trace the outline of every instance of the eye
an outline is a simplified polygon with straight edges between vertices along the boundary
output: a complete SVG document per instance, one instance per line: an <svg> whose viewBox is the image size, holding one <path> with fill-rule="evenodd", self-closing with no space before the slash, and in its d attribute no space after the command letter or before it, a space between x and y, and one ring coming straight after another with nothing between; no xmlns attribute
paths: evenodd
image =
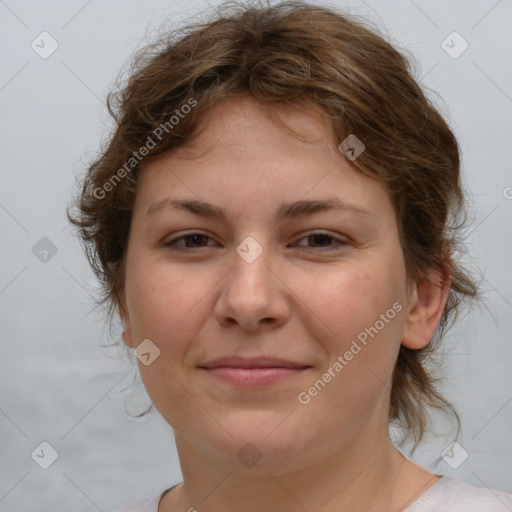
<svg viewBox="0 0 512 512"><path fill-rule="evenodd" d="M196 252L193 250L207 247L207 241L212 240L211 237L201 233L191 233L189 234L180 236L165 243L165 246L180 252ZM315 247L307 246L311 248L323 250L333 250L349 243L345 240L322 232L318 232L314 233L311 233L299 240L302 241L309 241L320 246ZM178 244L178 242L184 242L185 245ZM301 246L301 244L296 244L297 246ZM332 244L333 240L336 244Z"/></svg>
<svg viewBox="0 0 512 512"><path fill-rule="evenodd" d="M317 232L315 233L311 233L301 239L301 240L311 241L315 244L320 244L320 247L315 248L330 250L336 249L340 246L347 245L348 241L322 232ZM336 242L333 246L331 243L332 241Z"/></svg>
<svg viewBox="0 0 512 512"><path fill-rule="evenodd" d="M166 247L170 247L174 250L182 252L191 252L195 248L199 248L206 247L203 243L207 240L212 240L211 238L201 233L192 233L185 235L181 236L169 241L164 244ZM186 246L179 245L176 243L179 241L184 241ZM186 243L190 241L190 245Z"/></svg>

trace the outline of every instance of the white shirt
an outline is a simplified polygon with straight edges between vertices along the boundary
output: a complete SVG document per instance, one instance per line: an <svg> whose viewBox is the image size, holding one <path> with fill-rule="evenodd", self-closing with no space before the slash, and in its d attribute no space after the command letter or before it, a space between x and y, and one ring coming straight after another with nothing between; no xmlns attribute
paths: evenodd
<svg viewBox="0 0 512 512"><path fill-rule="evenodd" d="M512 512L512 494L497 490L477 487L455 478L446 476L442 476L439 481L427 490L403 512ZM111 512L158 512L158 505L164 491L148 500L131 504L114 510Z"/></svg>

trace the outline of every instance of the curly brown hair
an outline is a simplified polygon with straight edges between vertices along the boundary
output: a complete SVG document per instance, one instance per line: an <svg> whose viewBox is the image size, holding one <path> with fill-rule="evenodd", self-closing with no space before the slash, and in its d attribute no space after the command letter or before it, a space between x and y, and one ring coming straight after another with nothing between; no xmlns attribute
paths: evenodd
<svg viewBox="0 0 512 512"><path fill-rule="evenodd" d="M403 427L407 437L412 436L417 446L428 429L428 408L451 412L461 425L456 411L436 388L437 379L427 366L441 337L455 318L463 300L479 297L477 285L454 256L461 246L461 231L465 221L465 197L461 186L459 148L455 137L448 125L413 77L409 60L365 21L330 8L293 0L271 5L230 2L217 7L214 18L171 31L136 52L129 66L129 76L126 82L108 94L107 105L116 125L101 153L88 169L75 202L76 212L67 216L76 225L87 256L104 292L98 303L108 306L109 317L124 310L125 259L133 205L143 161L148 162L181 145L192 137L205 113L221 100L247 94L264 102L279 102L297 106L305 101L330 121L340 144L349 134L356 134L367 148L352 164L357 170L386 184L393 202L409 282L419 282L430 271L448 267L451 277L449 298L436 334L425 349L413 350L401 346L394 373L388 419ZM173 115L179 122L171 122Z"/></svg>

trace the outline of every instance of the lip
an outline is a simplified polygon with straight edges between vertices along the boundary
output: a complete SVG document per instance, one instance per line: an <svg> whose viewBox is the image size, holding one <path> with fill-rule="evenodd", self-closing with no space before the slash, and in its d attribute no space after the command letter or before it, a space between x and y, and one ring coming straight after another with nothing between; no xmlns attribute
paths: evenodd
<svg viewBox="0 0 512 512"><path fill-rule="evenodd" d="M280 368L274 367L270 368L245 368L223 367L215 368L204 368L209 374L223 381L236 386L245 387L260 387L272 385L297 375L307 370L307 368Z"/></svg>
<svg viewBox="0 0 512 512"><path fill-rule="evenodd" d="M237 356L219 358L200 366L200 369L205 370L208 374L225 382L238 387L262 387L269 386L298 375L310 368L311 366L296 362L284 360L276 358L263 357L251 358L244 358Z"/></svg>
<svg viewBox="0 0 512 512"><path fill-rule="evenodd" d="M201 368L208 368L208 369L221 367L242 368L249 369L272 368L305 369L310 366L310 365L278 358L266 357L258 357L246 358L239 356L230 356L216 359L200 365Z"/></svg>

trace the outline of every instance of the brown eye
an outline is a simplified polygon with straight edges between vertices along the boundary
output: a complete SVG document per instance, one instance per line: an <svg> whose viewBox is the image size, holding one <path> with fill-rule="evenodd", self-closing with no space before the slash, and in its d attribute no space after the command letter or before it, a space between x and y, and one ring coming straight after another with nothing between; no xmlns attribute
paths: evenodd
<svg viewBox="0 0 512 512"><path fill-rule="evenodd" d="M329 234L320 232L310 234L302 238L301 241L306 240L315 245L313 246L309 245L308 247L328 250L335 249L347 244L347 241ZM334 245L330 242L335 242Z"/></svg>
<svg viewBox="0 0 512 512"><path fill-rule="evenodd" d="M312 235L307 237L307 239L312 241L315 244L320 244L320 246L330 245L329 241L333 240L333 237L323 234L315 234L317 235Z"/></svg>
<svg viewBox="0 0 512 512"><path fill-rule="evenodd" d="M203 234L199 233L193 233L191 234L183 235L172 240L164 244L166 246L178 251L185 252L189 252L195 248L208 247L204 244L207 240L211 240L211 238ZM185 243L184 245L178 244L181 240Z"/></svg>

